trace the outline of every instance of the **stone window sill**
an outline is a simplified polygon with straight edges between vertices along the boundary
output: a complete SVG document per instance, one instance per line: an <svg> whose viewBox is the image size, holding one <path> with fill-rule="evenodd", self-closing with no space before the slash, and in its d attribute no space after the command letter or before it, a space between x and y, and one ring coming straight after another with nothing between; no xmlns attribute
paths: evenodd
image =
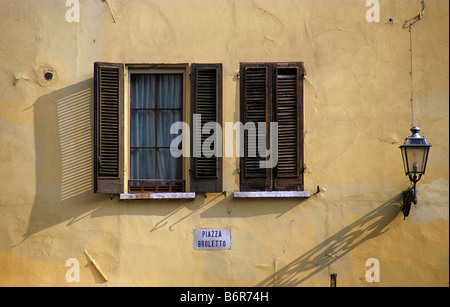
<svg viewBox="0 0 450 307"><path fill-rule="evenodd" d="M256 191L252 192L234 192L233 195L234 198L305 198L310 197L310 192L308 191Z"/></svg>
<svg viewBox="0 0 450 307"><path fill-rule="evenodd" d="M120 200L158 199L160 200L183 199L195 199L197 193L193 192L153 192L149 193L120 193ZM233 197L238 199L253 198L306 198L310 197L310 191L254 191L252 192L233 192Z"/></svg>
<svg viewBox="0 0 450 307"><path fill-rule="evenodd" d="M195 199L197 193L193 192L166 192L168 193L160 192L153 192L151 193L121 193L120 195L120 199L123 200L145 199L157 199L161 200L164 199L168 200L175 199Z"/></svg>

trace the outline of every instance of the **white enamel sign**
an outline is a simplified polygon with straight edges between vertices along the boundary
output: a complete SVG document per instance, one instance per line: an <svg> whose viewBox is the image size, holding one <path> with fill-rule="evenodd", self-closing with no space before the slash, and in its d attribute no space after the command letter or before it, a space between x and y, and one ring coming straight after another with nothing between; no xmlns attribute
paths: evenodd
<svg viewBox="0 0 450 307"><path fill-rule="evenodd" d="M194 229L194 249L199 250L226 250L230 249L231 245L231 231L225 228L217 229L206 229Z"/></svg>

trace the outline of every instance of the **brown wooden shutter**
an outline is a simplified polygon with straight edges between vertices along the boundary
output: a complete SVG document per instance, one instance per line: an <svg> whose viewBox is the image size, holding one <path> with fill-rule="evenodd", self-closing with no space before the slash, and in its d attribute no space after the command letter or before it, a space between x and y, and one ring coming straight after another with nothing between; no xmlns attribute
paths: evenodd
<svg viewBox="0 0 450 307"><path fill-rule="evenodd" d="M268 132L271 115L270 105L271 91L271 85L272 65L263 63L241 63L240 68L240 96L241 120L242 124L253 123L255 124L256 131L252 132L244 130L244 155L240 160L240 191L258 191L271 190L271 169L260 167L260 161L264 161L267 159L261 157L258 153L258 142L257 131L259 122L266 122L266 148L268 148L269 133ZM255 153L253 157L249 154L251 152Z"/></svg>
<svg viewBox="0 0 450 307"><path fill-rule="evenodd" d="M218 154L211 157L204 156L202 152L202 145L206 139L213 134L201 134L200 138L194 137L194 114L201 115L201 124L199 130L208 122L213 122L218 123L222 128L222 64L192 64L191 69L191 140L196 143L200 155L196 157L191 153L191 166L190 175L191 179L190 183L192 192L222 192L222 152L218 152ZM214 145L222 145L221 130L216 130L217 139ZM194 149L194 143L191 146L192 152Z"/></svg>
<svg viewBox="0 0 450 307"><path fill-rule="evenodd" d="M278 162L274 174L274 190L303 190L303 94L302 90L303 74L303 70L302 63L280 63L275 65L274 72L274 121L278 123Z"/></svg>
<svg viewBox="0 0 450 307"><path fill-rule="evenodd" d="M117 194L123 192L123 135L122 131L123 121L123 77L124 71L123 64L95 62L94 65L94 192L99 193Z"/></svg>

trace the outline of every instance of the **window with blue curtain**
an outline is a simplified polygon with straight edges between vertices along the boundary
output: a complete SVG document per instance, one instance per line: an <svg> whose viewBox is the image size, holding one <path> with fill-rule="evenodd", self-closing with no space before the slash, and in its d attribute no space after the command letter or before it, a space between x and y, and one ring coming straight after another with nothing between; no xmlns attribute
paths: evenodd
<svg viewBox="0 0 450 307"><path fill-rule="evenodd" d="M179 73L131 73L130 78L131 101L130 108L130 174L129 187L130 191L185 191L185 185L182 179L182 167L181 158L174 158L170 152L170 146L172 141L177 135L170 134L170 128L173 123L183 120L182 106L183 94L183 74Z"/></svg>

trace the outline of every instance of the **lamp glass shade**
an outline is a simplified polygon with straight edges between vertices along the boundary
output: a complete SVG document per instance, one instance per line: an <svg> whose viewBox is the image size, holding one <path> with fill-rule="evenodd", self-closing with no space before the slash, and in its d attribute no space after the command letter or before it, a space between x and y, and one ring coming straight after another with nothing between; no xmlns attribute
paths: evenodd
<svg viewBox="0 0 450 307"><path fill-rule="evenodd" d="M429 151L431 145L427 143L426 139L420 136L418 133L421 129L416 126L414 126L411 130L413 134L409 137L407 137L404 144L400 147L402 155L403 160L404 168L406 175L413 174L424 174L426 168Z"/></svg>
<svg viewBox="0 0 450 307"><path fill-rule="evenodd" d="M427 161L430 146L402 146L401 148L404 166L404 168L406 175L411 174L424 174L425 172Z"/></svg>

